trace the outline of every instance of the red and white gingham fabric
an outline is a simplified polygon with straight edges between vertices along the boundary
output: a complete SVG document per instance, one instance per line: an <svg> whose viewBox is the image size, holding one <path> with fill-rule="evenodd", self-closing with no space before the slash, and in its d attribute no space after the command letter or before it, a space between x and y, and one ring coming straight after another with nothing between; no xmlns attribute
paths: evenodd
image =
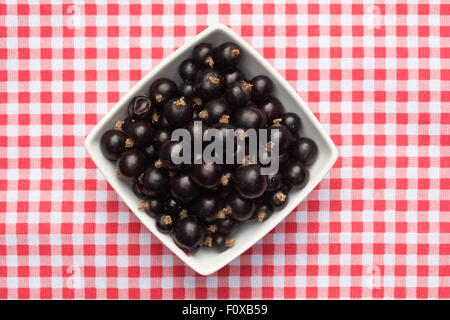
<svg viewBox="0 0 450 320"><path fill-rule="evenodd" d="M246 2L152 4L112 4L40 2L25 3L9 0L0 2L0 298L177 299L192 298L431 298L450 298L450 5L427 0L418 5L357 2L353 4L311 4ZM111 188L84 151L83 140L100 118L149 70L195 34L216 22L227 24L253 46L282 74L307 102L339 149L340 157L333 169L304 202L267 236L228 266L208 277L198 276L178 259L141 225Z"/></svg>

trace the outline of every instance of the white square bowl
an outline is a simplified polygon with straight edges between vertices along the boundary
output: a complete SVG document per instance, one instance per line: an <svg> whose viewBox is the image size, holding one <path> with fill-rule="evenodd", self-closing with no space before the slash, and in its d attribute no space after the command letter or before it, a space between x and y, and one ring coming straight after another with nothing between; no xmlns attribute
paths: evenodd
<svg viewBox="0 0 450 320"><path fill-rule="evenodd" d="M208 275L215 272L231 262L262 238L290 213L314 188L332 167L337 159L338 153L333 142L305 103L282 76L244 40L225 25L217 24L203 31L162 61L141 80L102 118L85 139L85 147L93 160L110 184L131 210L146 227L177 256L198 273L202 275ZM274 86L273 94L281 101L287 111L294 112L300 116L303 124L302 135L312 138L318 145L319 152L316 161L310 168L310 180L303 189L289 193L290 200L284 209L273 214L271 218L262 223L248 222L236 232L234 246L221 253L205 248L192 255L188 255L177 246L169 235L160 233L156 228L154 219L137 209L140 201L132 192L130 182L118 177L115 173L116 168L114 163L108 160L101 154L99 141L103 133L111 128L117 120L126 118L128 104L134 96L146 94L152 82L158 78L165 77L173 79L177 82L181 82L178 72L178 65L191 54L193 47L200 42L208 42L215 46L227 41L232 41L238 44L242 49L243 54L239 67L249 78L261 74L267 75L273 80Z"/></svg>

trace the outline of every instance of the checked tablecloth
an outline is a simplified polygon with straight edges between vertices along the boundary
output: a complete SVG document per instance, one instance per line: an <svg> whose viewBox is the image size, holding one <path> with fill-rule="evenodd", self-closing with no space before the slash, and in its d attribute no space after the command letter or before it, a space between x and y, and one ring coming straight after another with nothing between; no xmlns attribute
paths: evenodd
<svg viewBox="0 0 450 320"><path fill-rule="evenodd" d="M0 0L0 298L92 298L97 299L270 298L450 298L450 3L424 0L421 4L349 1L343 4L251 2L152 3L148 4L73 2L17 2ZM83 140L100 118L149 70L195 34L218 21L228 25L261 53L303 97L338 147L340 158L320 185L274 230L230 265L209 277L197 276L143 227L107 183L84 149Z"/></svg>

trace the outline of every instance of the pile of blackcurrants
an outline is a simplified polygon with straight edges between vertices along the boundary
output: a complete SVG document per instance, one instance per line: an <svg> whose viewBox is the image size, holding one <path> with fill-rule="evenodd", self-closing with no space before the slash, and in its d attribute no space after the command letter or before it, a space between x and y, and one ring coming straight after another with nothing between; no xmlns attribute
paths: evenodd
<svg viewBox="0 0 450 320"><path fill-rule="evenodd" d="M311 139L300 136L302 124L298 115L285 111L280 101L271 95L273 83L267 76L259 75L249 81L237 66L241 59L242 51L235 43L227 42L214 49L210 43L199 43L193 50L192 57L183 61L178 70L183 81L178 87L171 79L161 78L152 83L148 96L137 96L128 105L128 118L117 122L112 130L105 132L101 139L101 150L105 157L117 163L117 174L132 181L132 191L142 199L139 208L156 219L156 228L163 233L170 233L178 246L187 252L193 253L203 246L215 248L222 251L233 245L234 241L231 237L237 226L253 218L260 222L269 218L274 211L284 208L288 201L288 191L303 188L309 180L308 166L314 162L318 152L317 146ZM199 164L174 163L172 156L182 152L180 142L171 140L172 131L177 128L185 128L192 132L196 120L201 121L204 127L203 134L211 127L224 132L228 129L240 129L244 131L250 129L268 129L268 137L276 137L279 144L279 171L270 175L261 175L261 169L265 164L249 162L248 154L243 164L221 164L203 162Z"/></svg>

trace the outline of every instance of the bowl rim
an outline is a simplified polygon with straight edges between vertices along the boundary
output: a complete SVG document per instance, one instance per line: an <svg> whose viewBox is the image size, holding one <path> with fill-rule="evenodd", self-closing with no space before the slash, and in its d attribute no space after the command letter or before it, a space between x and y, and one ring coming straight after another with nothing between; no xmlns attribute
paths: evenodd
<svg viewBox="0 0 450 320"><path fill-rule="evenodd" d="M300 96L280 73L249 44L241 37L228 27L222 24L216 24L209 27L193 37L189 39L180 47L164 59L135 84L102 118L91 130L85 139L84 144L87 152L107 181L127 205L133 213L147 229L187 265L200 275L209 275L221 269L239 256L264 237L290 214L318 184L329 171L335 163L338 157L338 151L334 143L330 137L325 131L318 120ZM124 103L137 94L143 84L148 82L157 74L171 63L175 59L180 56L185 54L187 50L191 49L194 44L216 31L221 31L247 50L253 58L267 69L274 82L283 87L297 103L299 108L303 109L304 113L302 120L307 120L316 128L324 142L330 151L330 156L320 173L313 177L304 188L306 191L303 196L296 198L295 205L290 204L284 209L286 213L270 225L268 225L263 235L246 243L234 254L216 264L210 264L207 266L200 265L195 263L195 256L187 255L173 243L169 243L159 232L155 232L148 227L142 220L136 212L136 209L131 207L126 198L118 189L118 182L110 180L102 165L98 161L98 156L94 151L92 146L99 133L111 119L110 118L122 108ZM303 119L306 114L307 119Z"/></svg>

